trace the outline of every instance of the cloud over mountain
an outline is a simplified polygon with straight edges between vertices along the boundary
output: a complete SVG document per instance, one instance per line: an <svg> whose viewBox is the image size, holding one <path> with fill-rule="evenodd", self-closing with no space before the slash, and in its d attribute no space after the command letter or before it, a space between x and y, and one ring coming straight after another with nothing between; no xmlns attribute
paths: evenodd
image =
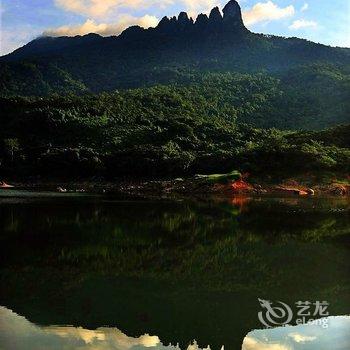
<svg viewBox="0 0 350 350"><path fill-rule="evenodd" d="M68 11L72 12L89 17L98 17L105 16L112 10L122 11L126 9L135 9L148 8L152 6L159 6L163 8L173 3L173 0L55 0L56 6Z"/></svg>
<svg viewBox="0 0 350 350"><path fill-rule="evenodd" d="M295 14L295 8L291 5L287 6L283 8L275 4L271 0L263 3L259 2L250 9L243 12L243 17L246 25L251 25L259 22L263 22L267 21L276 20L292 16Z"/></svg>
<svg viewBox="0 0 350 350"><path fill-rule="evenodd" d="M155 27L159 21L157 17L149 14L139 17L134 16L124 12L120 14L117 12L127 8L132 9L140 7L151 7L159 2L163 8L178 2L175 0L167 0L163 1L157 0L103 0L56 0L56 5L66 10L88 16L90 16L83 24L75 25L66 25L55 28L50 28L44 31L43 36L67 36L84 35L90 33L96 33L105 36L118 35L125 29L132 25L138 25L145 28L151 27ZM243 10L243 16L245 24L249 26L260 22L264 22L286 18L294 15L295 11L293 6L280 7L269 0L266 2L259 2L249 9ZM198 13L208 13L211 9L219 4L219 0L178 0L187 10L191 16L196 17ZM96 18L104 15L113 10L117 10L116 20L112 22L99 22Z"/></svg>
<svg viewBox="0 0 350 350"><path fill-rule="evenodd" d="M123 14L118 17L118 21L115 23L98 23L92 19L85 20L87 21L81 25L68 26L63 26L56 28L46 30L43 34L45 36L70 36L83 35L91 33L95 33L104 36L109 36L116 35L120 34L123 30L132 25L138 25L145 28L151 27L155 27L158 23L159 19L154 16L146 15L142 17L134 17L127 14Z"/></svg>
<svg viewBox="0 0 350 350"><path fill-rule="evenodd" d="M317 23L317 22L310 20L298 19L300 20L295 20L289 27L289 29L296 30L304 28L316 28L318 24Z"/></svg>

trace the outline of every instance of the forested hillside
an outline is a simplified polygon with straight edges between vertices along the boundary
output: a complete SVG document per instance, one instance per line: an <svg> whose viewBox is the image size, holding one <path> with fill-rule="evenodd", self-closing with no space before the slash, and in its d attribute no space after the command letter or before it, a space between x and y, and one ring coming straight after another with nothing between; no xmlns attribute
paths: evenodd
<svg viewBox="0 0 350 350"><path fill-rule="evenodd" d="M128 28L120 36L102 37L96 34L72 37L41 37L8 55L0 58L0 86L2 95L43 95L72 92L77 93L111 91L118 89L177 83L188 80L189 76L205 74L209 72L233 72L250 73L265 72L278 78L291 75L291 68L296 75L303 75L303 66L317 63L331 65L348 73L350 69L350 49L334 48L296 38L285 38L252 33L244 26L239 5L236 1L232 0L223 8L223 16L218 8L214 8L209 17L201 13L195 21L183 12L177 17L168 18L164 17L156 28L144 29L136 26Z"/></svg>
<svg viewBox="0 0 350 350"><path fill-rule="evenodd" d="M318 114L306 105L305 109L301 101L285 103L284 92L280 87L282 83L266 75L219 74L205 77L201 81L185 86L160 86L122 91L111 94L41 98L4 98L0 100L2 110L0 136L2 144L0 157L2 174L27 176L32 175L74 177L104 176L113 178L122 176L135 177L191 175L198 173L227 172L234 169L255 174L270 174L279 177L310 172L333 172L345 174L350 171L349 126L342 126L326 131L298 132L256 128L255 124L266 127L278 126L286 128L319 127L323 123L317 123L318 118L322 119L322 113ZM347 119L343 109L343 122ZM327 126L327 117L322 122Z"/></svg>

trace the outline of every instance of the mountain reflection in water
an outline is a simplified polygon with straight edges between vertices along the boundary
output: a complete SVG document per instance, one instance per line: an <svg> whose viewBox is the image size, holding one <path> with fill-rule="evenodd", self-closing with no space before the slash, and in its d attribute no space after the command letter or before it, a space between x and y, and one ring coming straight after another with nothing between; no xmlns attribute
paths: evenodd
<svg viewBox="0 0 350 350"><path fill-rule="evenodd" d="M246 337L243 342L242 350L332 350L350 350L350 317L342 316L344 317L330 317L324 321L329 325L325 328L318 324L313 325L309 324L295 326L279 327L274 329L256 330L249 333Z"/></svg>
<svg viewBox="0 0 350 350"><path fill-rule="evenodd" d="M41 350L39 349L51 350L55 349L80 350L123 350L136 349L140 350L148 348L157 349L180 349L178 345L174 346L170 345L164 346L158 337L146 334L136 338L129 337L125 334L116 328L112 328L102 327L95 330L89 330L81 327L63 326L50 326L44 327L38 326L30 322L25 318L3 307L0 307L0 345L6 349L27 350ZM187 350L195 350L199 349L195 341L187 347Z"/></svg>
<svg viewBox="0 0 350 350"><path fill-rule="evenodd" d="M240 349L244 338L250 331L261 327L257 315L260 310L258 299L277 300L293 305L298 301L328 301L330 315L350 315L350 207L348 198L244 198L193 200L120 200L115 197L6 191L0 193L0 305L25 317L46 335L52 325L70 325L75 329L104 330L115 334L117 328L138 342L141 335L148 333L159 337L163 344L178 344L183 350L196 338L201 349L210 344L212 349ZM243 345L254 350L254 344L263 344L264 339L250 335ZM314 342L301 343L305 349ZM4 350L18 350L15 345ZM14 345L18 343L13 335Z"/></svg>
<svg viewBox="0 0 350 350"><path fill-rule="evenodd" d="M116 328L101 327L95 330L89 330L81 327L63 326L50 326L44 327L38 326L4 307L0 307L0 343L5 349L28 350L54 350L58 349L75 350L138 350L146 349L169 350L180 350L179 345L163 345L159 337L146 334L136 338L128 336ZM274 329L251 331L243 341L242 350L297 350L301 349L320 350L348 350L350 345L350 317L330 317L328 321L328 328L323 328L319 325L301 325L293 327L281 327ZM195 340L193 343L187 346L187 350L200 350ZM211 350L210 345L206 349Z"/></svg>

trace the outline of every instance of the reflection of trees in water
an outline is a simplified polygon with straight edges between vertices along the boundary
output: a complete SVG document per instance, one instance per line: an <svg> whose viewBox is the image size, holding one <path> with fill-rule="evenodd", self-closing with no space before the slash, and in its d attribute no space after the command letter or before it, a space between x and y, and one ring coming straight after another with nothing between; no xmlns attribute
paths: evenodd
<svg viewBox="0 0 350 350"><path fill-rule="evenodd" d="M45 241L48 235L64 244L64 239L68 238L74 243L78 242L83 244L90 241L96 242L110 242L114 240L119 244L129 245L158 244L185 245L197 240L201 241L215 239L220 236L232 233L235 222L232 218L232 213L227 213L216 206L196 206L188 204L158 204L140 203L138 202L112 205L94 204L81 206L57 207L50 208L42 207L38 208L29 206L4 208L1 214L1 223L5 237L11 230L11 238L15 234L22 239L35 236L40 237ZM16 225L13 224L13 217L15 217Z"/></svg>
<svg viewBox="0 0 350 350"><path fill-rule="evenodd" d="M209 260L220 252L220 258L216 257L216 261L225 260L224 256L237 257L236 245L246 242L274 242L294 240L305 241L318 241L348 234L350 229L349 212L344 202L340 201L339 208L333 207L330 211L328 202L316 202L306 201L301 204L297 199L286 198L278 200L253 200L248 203L244 202L244 211L239 200L238 204L233 201L192 203L188 202L121 202L106 202L85 203L81 206L79 202L48 204L43 203L1 207L0 217L2 228L2 241L8 249L14 249L9 258L16 260L19 250L29 258L39 248L44 262L46 253L52 258L59 258L62 263L90 261L94 258L123 261L123 254L128 254L128 261L134 259L139 261L136 266L142 261L144 266L151 267L153 261L159 265L163 261L173 260L175 265L188 255L210 254ZM162 261L156 261L161 255ZM212 261L213 267L218 264Z"/></svg>
<svg viewBox="0 0 350 350"><path fill-rule="evenodd" d="M242 212L240 216L240 224L239 231L244 240L248 235L250 239L261 240L268 242L273 242L284 241L292 239L300 241L321 241L331 238L336 241L340 236L346 235L350 233L350 201L346 198L309 199L289 198L281 198L261 201L252 201L249 207L249 211Z"/></svg>
<svg viewBox="0 0 350 350"><path fill-rule="evenodd" d="M1 234L0 257L2 266L0 300L37 322L46 323L83 325L97 327L103 324L115 324L135 335L151 331L168 341L181 340L188 341L196 337L202 341L238 344L252 327L257 326L255 302L259 296L289 302L300 300L326 300L331 303L334 314L348 314L350 287L348 275L350 264L348 245L338 243L348 236L348 207L344 204L291 201L261 200L245 201L243 210L228 201L194 202L83 202L28 203L21 205L0 207L0 230ZM179 326L177 338L173 325L168 319L171 313ZM136 277L138 282L123 282L125 277Z"/></svg>
<svg viewBox="0 0 350 350"><path fill-rule="evenodd" d="M110 273L117 275L130 275L198 281L214 288L265 288L272 279L277 279L276 286L281 284L280 280L286 280L284 273L296 278L301 265L318 264L317 260L325 258L324 252L328 251L333 260L329 265L334 269L340 257L345 258L348 250L327 245L330 241L342 239L349 233L348 208L346 201L301 200L292 198L279 199L258 199L244 202L244 211L241 204L230 200L199 202L89 202L82 205L80 201L47 203L31 203L20 206L2 206L1 213L3 261L16 265L51 266L65 266L82 271ZM303 242L316 243L304 246Z"/></svg>

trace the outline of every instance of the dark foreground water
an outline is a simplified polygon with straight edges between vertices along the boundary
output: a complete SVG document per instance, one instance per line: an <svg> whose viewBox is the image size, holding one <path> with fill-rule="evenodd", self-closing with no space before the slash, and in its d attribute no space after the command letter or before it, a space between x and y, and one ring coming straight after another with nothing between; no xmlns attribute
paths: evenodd
<svg viewBox="0 0 350 350"><path fill-rule="evenodd" d="M55 349L108 350L176 349L201 348L241 350L350 349L350 304L350 203L348 198L241 198L230 199L135 201L99 196L1 191L0 196L0 350L51 350ZM302 322L316 320L311 324L294 326L301 322L301 307L306 305ZM288 321L292 326L279 327ZM266 329L266 324L277 328Z"/></svg>

